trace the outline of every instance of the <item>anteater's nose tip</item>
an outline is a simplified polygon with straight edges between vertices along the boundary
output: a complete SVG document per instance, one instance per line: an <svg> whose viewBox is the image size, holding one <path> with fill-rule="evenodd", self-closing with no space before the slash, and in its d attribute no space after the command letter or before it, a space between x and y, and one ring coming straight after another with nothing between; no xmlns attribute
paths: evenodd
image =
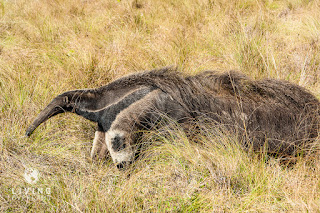
<svg viewBox="0 0 320 213"><path fill-rule="evenodd" d="M26 131L25 136L29 137L33 132L34 130L35 129L33 125L32 125L28 127Z"/></svg>
<svg viewBox="0 0 320 213"><path fill-rule="evenodd" d="M31 133L28 129L25 134L26 137L28 137L32 134Z"/></svg>

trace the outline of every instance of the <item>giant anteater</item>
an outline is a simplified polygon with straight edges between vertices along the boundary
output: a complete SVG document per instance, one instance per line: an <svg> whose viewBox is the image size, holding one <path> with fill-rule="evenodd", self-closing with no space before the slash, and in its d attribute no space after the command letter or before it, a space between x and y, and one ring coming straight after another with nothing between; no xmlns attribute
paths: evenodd
<svg viewBox="0 0 320 213"><path fill-rule="evenodd" d="M316 97L303 88L287 81L270 79L262 80L253 80L243 74L232 71L221 73L210 71L205 71L193 76L185 76L180 72L170 68L142 72L129 75L116 80L100 88L68 91L55 97L52 101L39 115L27 130L26 135L30 135L40 124L49 118L63 112L72 112L99 124L96 132L91 153L91 158L99 153L102 157L108 149L113 160L120 168L133 160L136 151L137 131L144 129L152 129L163 115L183 124L193 120L212 120L212 127L221 126L238 134L245 144L250 143L256 151L267 143L268 151L273 152L291 154L295 152L296 147L308 143L318 137L319 125L319 109L320 104Z"/></svg>

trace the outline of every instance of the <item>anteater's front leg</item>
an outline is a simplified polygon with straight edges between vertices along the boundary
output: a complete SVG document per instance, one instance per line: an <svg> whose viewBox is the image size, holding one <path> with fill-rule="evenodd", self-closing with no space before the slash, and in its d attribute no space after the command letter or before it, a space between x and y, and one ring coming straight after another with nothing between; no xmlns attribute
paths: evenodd
<svg viewBox="0 0 320 213"><path fill-rule="evenodd" d="M135 102L117 114L115 119L109 129L105 134L105 142L112 158L114 162L118 168L122 168L131 163L134 159L135 153L137 149L137 141L138 131L144 128L144 124L149 122L153 122L154 120L150 120L150 114L154 115L154 111L159 100L159 95L160 91L154 90L148 94L143 98Z"/></svg>
<svg viewBox="0 0 320 213"><path fill-rule="evenodd" d="M107 145L106 147L105 138L105 132L102 131L102 127L101 129L98 125L98 129L95 133L95 137L93 141L93 144L91 152L91 158L93 159L97 157L100 159L102 159L106 157Z"/></svg>
<svg viewBox="0 0 320 213"><path fill-rule="evenodd" d="M152 129L163 116L164 115L168 116L178 121L180 121L187 118L188 116L183 107L177 102L173 100L171 96L159 90L154 90L141 99L135 102L117 114L116 119L113 121L111 126L105 134L105 141L110 154L113 160L117 165L118 168L123 168L126 164L130 164L133 160L138 146L136 143L139 135L139 131L145 129Z"/></svg>

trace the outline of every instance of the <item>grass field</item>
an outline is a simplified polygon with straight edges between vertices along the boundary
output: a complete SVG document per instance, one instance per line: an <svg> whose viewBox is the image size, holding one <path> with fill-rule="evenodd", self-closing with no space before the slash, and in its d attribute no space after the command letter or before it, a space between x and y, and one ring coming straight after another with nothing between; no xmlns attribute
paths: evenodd
<svg viewBox="0 0 320 213"><path fill-rule="evenodd" d="M144 140L153 144L145 150L145 155L126 171L119 171L110 159L103 161L91 161L90 153L96 125L73 114L63 114L55 117L39 127L30 138L24 137L26 128L43 108L57 95L68 90L98 87L126 74L171 65L188 74L193 74L203 70L238 70L256 79L265 78L285 79L307 88L320 99L320 1L294 0L275 1L269 0L128 0L69 0L0 0L0 212L204 212L320 212L320 157L316 147L314 154L299 158L294 165L281 164L280 159L243 151L234 136L215 133L209 129L197 136L202 138L203 144L193 143L177 125L172 128L168 137L156 132L147 133ZM34 168L41 174L38 182L29 185L24 178L25 168Z"/></svg>

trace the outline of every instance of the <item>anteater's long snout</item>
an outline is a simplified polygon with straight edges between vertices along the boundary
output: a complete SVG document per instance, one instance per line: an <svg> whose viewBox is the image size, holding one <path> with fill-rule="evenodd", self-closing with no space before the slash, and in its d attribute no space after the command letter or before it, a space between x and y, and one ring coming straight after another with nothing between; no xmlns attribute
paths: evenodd
<svg viewBox="0 0 320 213"><path fill-rule="evenodd" d="M56 99L58 98L56 98L42 111L40 113L34 121L28 128L25 135L28 136L30 136L33 132L39 125L47 120L52 117L60 113L62 113L65 111L64 108L63 103L60 103L62 102Z"/></svg>

